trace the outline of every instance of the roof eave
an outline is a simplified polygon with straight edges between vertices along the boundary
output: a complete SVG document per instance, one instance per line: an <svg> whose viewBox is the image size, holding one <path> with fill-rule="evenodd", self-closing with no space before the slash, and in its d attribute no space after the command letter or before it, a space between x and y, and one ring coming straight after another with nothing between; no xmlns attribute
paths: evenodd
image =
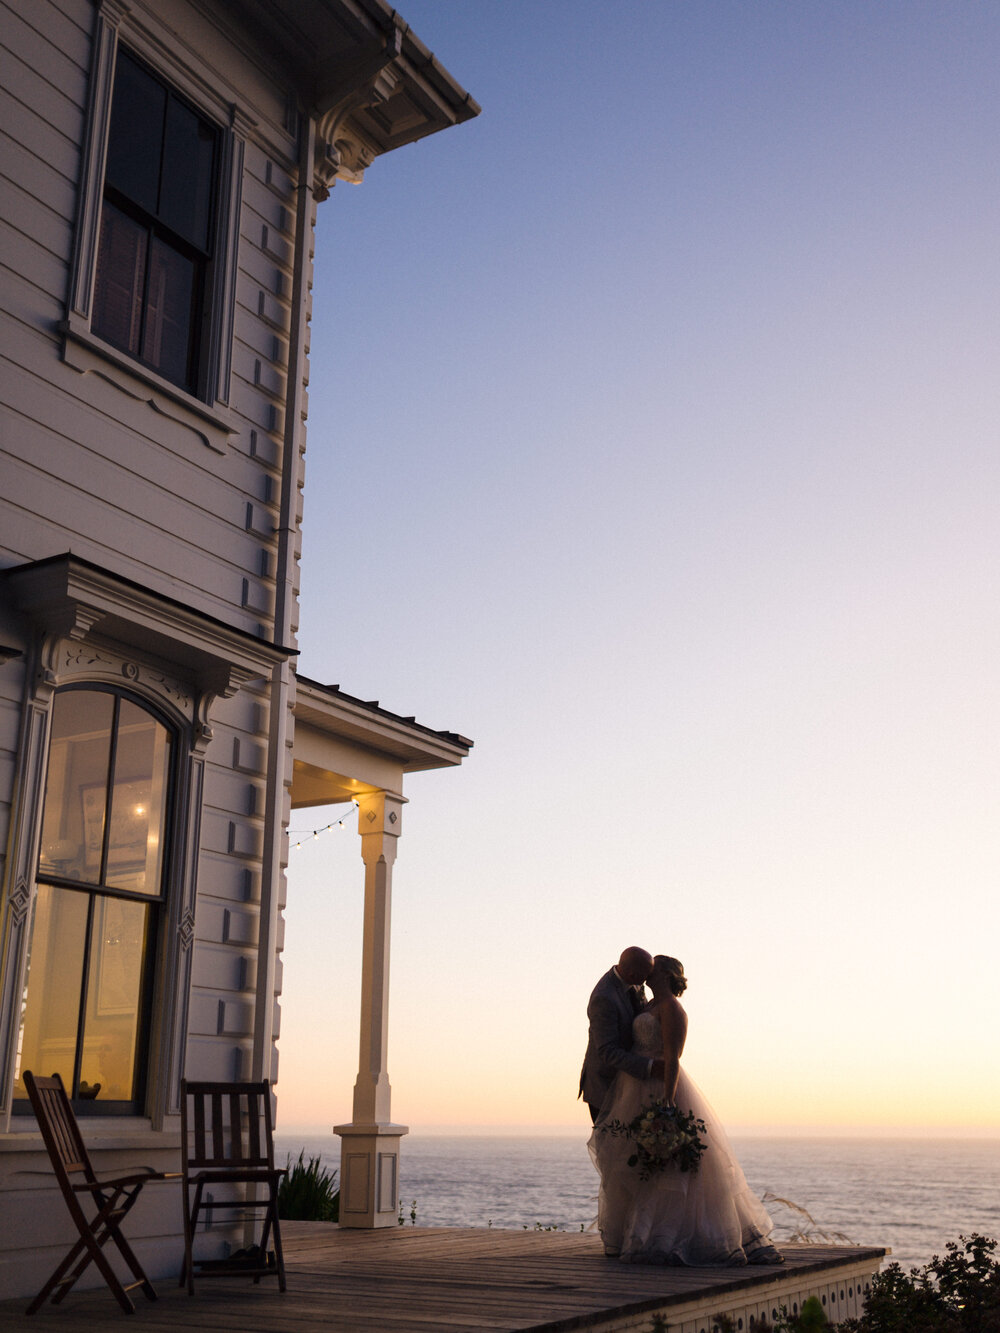
<svg viewBox="0 0 1000 1333"><path fill-rule="evenodd" d="M305 724L326 734L357 743L387 755L400 762L404 772L415 772L459 765L468 755L473 745L472 741L453 732L437 731L417 723L414 718L397 715L383 708L375 701L363 701L333 687L298 675L294 715Z"/></svg>

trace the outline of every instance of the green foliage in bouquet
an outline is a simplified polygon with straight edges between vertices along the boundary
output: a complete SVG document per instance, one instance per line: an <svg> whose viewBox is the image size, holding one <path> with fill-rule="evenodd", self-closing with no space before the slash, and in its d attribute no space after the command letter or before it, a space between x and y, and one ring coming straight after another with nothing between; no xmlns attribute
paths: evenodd
<svg viewBox="0 0 1000 1333"><path fill-rule="evenodd" d="M279 1185L278 1200L278 1214L280 1219L335 1222L339 1220L339 1187L336 1181L336 1172L322 1168L320 1157L311 1158L305 1164L303 1148L293 1166L290 1154L287 1160L288 1172Z"/></svg>
<svg viewBox="0 0 1000 1333"><path fill-rule="evenodd" d="M657 1100L645 1107L629 1122L612 1120L602 1127L602 1131L634 1141L635 1150L628 1159L628 1165L638 1169L640 1179L645 1180L668 1168L676 1168L683 1172L695 1172L699 1169L701 1155L708 1147L702 1136L706 1131L705 1123L691 1112L684 1113L662 1101Z"/></svg>

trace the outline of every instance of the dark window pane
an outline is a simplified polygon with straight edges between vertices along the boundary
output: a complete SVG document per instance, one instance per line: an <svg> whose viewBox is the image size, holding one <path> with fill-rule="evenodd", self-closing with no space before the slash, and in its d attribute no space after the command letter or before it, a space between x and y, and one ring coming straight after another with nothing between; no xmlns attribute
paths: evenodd
<svg viewBox="0 0 1000 1333"><path fill-rule="evenodd" d="M139 355L148 238L147 231L127 217L105 199L102 211L92 327L99 336L134 355Z"/></svg>
<svg viewBox="0 0 1000 1333"><path fill-rule="evenodd" d="M160 218L169 228L204 252L209 250L214 154L216 136L211 127L181 102L171 97L167 110L160 197Z"/></svg>
<svg viewBox="0 0 1000 1333"><path fill-rule="evenodd" d="M177 384L188 385L190 377L196 269L193 262L154 236L151 246L145 329L141 357L164 376Z"/></svg>
<svg viewBox="0 0 1000 1333"><path fill-rule="evenodd" d="M106 181L151 215L157 213L164 115L167 97L166 90L121 50L117 59L114 92L107 154Z"/></svg>
<svg viewBox="0 0 1000 1333"><path fill-rule="evenodd" d="M92 326L97 334L151 366L167 379L191 391L198 392L198 346L211 246L219 137L219 131L122 49L118 56L110 128Z"/></svg>

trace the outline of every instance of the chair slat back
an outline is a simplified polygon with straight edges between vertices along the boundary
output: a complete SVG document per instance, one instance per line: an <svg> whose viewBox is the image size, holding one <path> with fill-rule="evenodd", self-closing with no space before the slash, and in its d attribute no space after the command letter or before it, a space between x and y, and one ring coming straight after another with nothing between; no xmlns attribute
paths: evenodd
<svg viewBox="0 0 1000 1333"><path fill-rule="evenodd" d="M60 1183L69 1188L71 1176L82 1174L87 1181L93 1182L96 1178L74 1114L59 1073L49 1078L34 1075L27 1069L23 1077L42 1137Z"/></svg>
<svg viewBox="0 0 1000 1333"><path fill-rule="evenodd" d="M268 1080L250 1083L223 1083L187 1082L182 1082L182 1127L183 1151L186 1167L203 1169L273 1166L273 1139L270 1091Z"/></svg>

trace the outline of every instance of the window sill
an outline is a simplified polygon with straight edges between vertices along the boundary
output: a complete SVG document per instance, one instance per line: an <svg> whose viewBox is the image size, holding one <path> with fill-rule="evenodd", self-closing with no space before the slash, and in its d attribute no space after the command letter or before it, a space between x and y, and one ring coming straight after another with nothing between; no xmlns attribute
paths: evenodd
<svg viewBox="0 0 1000 1333"><path fill-rule="evenodd" d="M148 1118L137 1117L122 1125L120 1117L94 1118L78 1121L85 1144L90 1152L133 1150L138 1149L179 1149L181 1141L179 1129L154 1131ZM45 1152L44 1142L33 1117L27 1117L24 1127L0 1134L0 1154L24 1152Z"/></svg>
<svg viewBox="0 0 1000 1333"><path fill-rule="evenodd" d="M160 414L190 428L208 448L219 454L226 454L230 436L238 432L240 426L228 408L208 404L165 379L93 334L85 322L72 315L57 326L64 338L63 361L80 373L95 373L137 401L145 402Z"/></svg>

